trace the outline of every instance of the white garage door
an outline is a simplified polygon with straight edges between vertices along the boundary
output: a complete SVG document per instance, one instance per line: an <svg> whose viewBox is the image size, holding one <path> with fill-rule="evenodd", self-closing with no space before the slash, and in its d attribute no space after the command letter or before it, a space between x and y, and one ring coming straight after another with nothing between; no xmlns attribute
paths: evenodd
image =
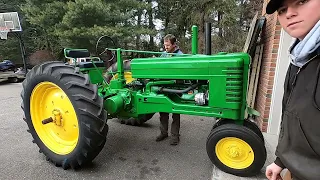
<svg viewBox="0 0 320 180"><path fill-rule="evenodd" d="M290 62L289 58L288 49L290 46L293 40L293 38L289 35L282 29L280 38L279 49L278 53L276 69L275 74L273 91L272 96L271 106L268 125L268 133L277 135L279 134L281 118L282 104L282 98L284 90L283 91L283 86L288 66Z"/></svg>

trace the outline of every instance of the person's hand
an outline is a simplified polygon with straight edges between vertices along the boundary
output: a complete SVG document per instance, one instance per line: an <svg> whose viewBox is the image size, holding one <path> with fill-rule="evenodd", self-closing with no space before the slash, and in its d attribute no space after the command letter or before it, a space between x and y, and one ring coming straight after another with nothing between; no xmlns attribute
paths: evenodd
<svg viewBox="0 0 320 180"><path fill-rule="evenodd" d="M280 167L274 163L270 164L269 166L267 166L265 174L268 179L269 180L283 180L280 175L280 174L283 169L283 168Z"/></svg>

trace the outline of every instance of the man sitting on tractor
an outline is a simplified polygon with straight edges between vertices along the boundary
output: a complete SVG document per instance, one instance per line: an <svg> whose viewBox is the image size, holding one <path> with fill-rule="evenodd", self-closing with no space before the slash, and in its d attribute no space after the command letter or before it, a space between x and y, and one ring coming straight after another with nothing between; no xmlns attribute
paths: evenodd
<svg viewBox="0 0 320 180"><path fill-rule="evenodd" d="M177 41L175 36L171 34L169 34L164 37L164 44L165 52L160 56L163 57L170 57L174 55L170 54L166 54L169 53L183 54L182 52L177 45ZM176 145L178 144L180 139L179 140L180 133L179 135L180 123L180 114L174 114L173 112L172 116L173 122L172 120L171 129L171 134L170 145ZM167 138L169 136L168 135L169 113L160 112L160 130L161 132L159 136L157 136L156 141L161 141Z"/></svg>

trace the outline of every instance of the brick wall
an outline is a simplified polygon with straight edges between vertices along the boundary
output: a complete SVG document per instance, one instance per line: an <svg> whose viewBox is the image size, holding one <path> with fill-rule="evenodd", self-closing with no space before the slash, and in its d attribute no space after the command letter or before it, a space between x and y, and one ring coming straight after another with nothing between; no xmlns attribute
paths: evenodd
<svg viewBox="0 0 320 180"><path fill-rule="evenodd" d="M262 11L262 15L266 17L267 21L262 34L262 43L264 43L264 48L263 59L262 59L260 75L257 93L256 101L256 105L255 109L256 109L262 114L257 120L259 126L263 132L267 132L268 123L272 94L276 65L278 49L279 49L279 43L281 30L281 26L277 20L277 14L269 15L265 13L266 4L270 1L268 0L264 0L263 10Z"/></svg>

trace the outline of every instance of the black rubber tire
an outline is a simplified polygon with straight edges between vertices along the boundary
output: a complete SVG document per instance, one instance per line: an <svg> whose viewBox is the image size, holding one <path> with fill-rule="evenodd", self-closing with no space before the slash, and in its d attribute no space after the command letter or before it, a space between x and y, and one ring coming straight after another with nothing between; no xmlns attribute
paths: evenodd
<svg viewBox="0 0 320 180"><path fill-rule="evenodd" d="M88 75L82 74L74 69L74 67L65 64L61 62L48 62L36 66L28 73L26 78L23 83L23 89L21 93L22 103L21 107L24 112L24 119L27 124L29 129L28 131L33 137L33 142L37 144L40 149L39 152L41 152L45 155L47 160L50 161L57 166L62 166L63 169L68 169L69 167L76 169L92 161L100 152L103 148L105 144L108 131L107 118L107 114L103 108L103 99L98 94L98 90L96 85L91 84ZM60 155L53 152L47 147L45 145L40 139L34 128L30 113L30 96L35 86L44 81L52 82L61 88L69 98L75 110L78 119L79 135L78 143L77 144L73 151L65 155Z"/></svg>
<svg viewBox="0 0 320 180"><path fill-rule="evenodd" d="M140 126L145 123L145 122L149 120L153 117L154 113L150 113L152 114L146 114L142 115L137 118L121 119L120 120L121 123L123 124L136 126Z"/></svg>
<svg viewBox="0 0 320 180"><path fill-rule="evenodd" d="M109 83L113 77L113 75L108 73L109 72L117 72L117 62L113 64L107 69L107 73L105 75L107 82ZM125 60L124 59L123 64L124 71L129 71L130 73L131 69L131 61L129 60Z"/></svg>
<svg viewBox="0 0 320 180"><path fill-rule="evenodd" d="M250 129L244 126L233 124L222 124L212 130L207 139L206 146L207 153L210 159L214 165L224 172L238 176L246 177L251 176L257 175L261 170L265 163L267 155L265 146L263 142L259 136L254 132ZM244 169L235 169L228 166L222 163L218 158L215 151L216 144L222 139L228 137L233 137L241 139L250 145L253 150L254 154L254 160L252 164L248 167Z"/></svg>
<svg viewBox="0 0 320 180"><path fill-rule="evenodd" d="M224 119L218 119L217 121L213 126L211 130L211 131L217 127L222 125L225 124L234 124L235 123L234 120Z"/></svg>
<svg viewBox="0 0 320 180"><path fill-rule="evenodd" d="M257 125L255 125L257 124L253 122L250 120L246 119L245 118L243 126L244 124L244 126L249 128L253 131L260 137L264 144L265 144L265 140L263 135L261 131ZM226 119L219 119L214 125L212 129L213 130L215 128L224 124L235 124L235 121L234 120Z"/></svg>
<svg viewBox="0 0 320 180"><path fill-rule="evenodd" d="M260 129L257 125L257 124L253 122L250 120L246 119L244 122L244 126L249 128L259 136L263 142L263 144L265 144L265 140L263 135Z"/></svg>
<svg viewBox="0 0 320 180"><path fill-rule="evenodd" d="M9 78L9 82L12 83L18 83L20 81L19 78L15 77L11 78Z"/></svg>

